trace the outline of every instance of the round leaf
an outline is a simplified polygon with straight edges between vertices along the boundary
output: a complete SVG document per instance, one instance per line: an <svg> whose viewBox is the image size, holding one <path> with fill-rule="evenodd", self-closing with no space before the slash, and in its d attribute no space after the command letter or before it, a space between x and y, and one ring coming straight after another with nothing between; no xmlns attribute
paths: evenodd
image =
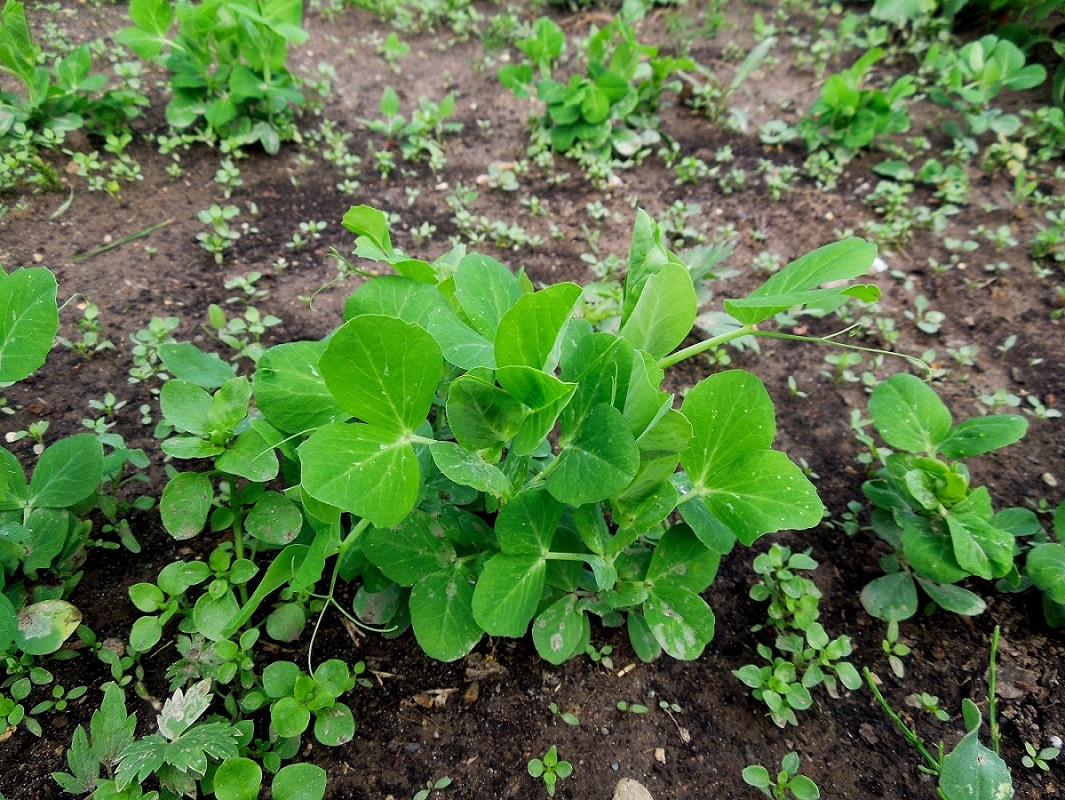
<svg viewBox="0 0 1065 800"><path fill-rule="evenodd" d="M537 651L542 658L552 664L560 664L576 654L583 642L586 617L582 611L577 610L577 596L568 594L555 602L537 617L532 626L532 635Z"/></svg>
<svg viewBox="0 0 1065 800"><path fill-rule="evenodd" d="M271 789L273 800L323 800L327 783L327 772L317 765L305 763L287 765L277 772L273 780Z"/></svg>
<svg viewBox="0 0 1065 800"><path fill-rule="evenodd" d="M604 403L595 407L590 411L580 432L574 441L564 446L557 466L547 479L547 488L558 501L575 506L600 501L619 493L631 483L640 465L640 451L622 413L614 407Z"/></svg>
<svg viewBox="0 0 1065 800"><path fill-rule="evenodd" d="M317 712L315 716L314 734L317 740L321 743L328 746L338 746L351 741L355 731L355 722L351 711L345 704L337 702L330 708Z"/></svg>
<svg viewBox="0 0 1065 800"><path fill-rule="evenodd" d="M17 615L17 630L14 637L16 649L30 655L46 655L57 651L82 621L82 615L78 609L66 601L53 599L32 604L21 609Z"/></svg>
<svg viewBox="0 0 1065 800"><path fill-rule="evenodd" d="M217 800L257 800L262 779L262 769L253 760L243 757L226 759L218 768L214 777L214 790Z"/></svg>
<svg viewBox="0 0 1065 800"><path fill-rule="evenodd" d="M257 501L245 520L245 528L248 533L263 543L274 546L283 546L292 541L300 532L303 522L303 516L298 507L291 500L279 493L270 491L263 494Z"/></svg>
<svg viewBox="0 0 1065 800"><path fill-rule="evenodd" d="M103 474L103 449L99 439L95 435L86 433L63 438L50 446L40 456L29 485L29 505L37 507L63 508L75 505L89 497L100 484Z"/></svg>
<svg viewBox="0 0 1065 800"><path fill-rule="evenodd" d="M861 592L860 599L865 610L872 616L885 621L900 621L910 618L916 613L918 605L916 587L913 579L908 573L900 572L878 578L866 585Z"/></svg>
<svg viewBox="0 0 1065 800"><path fill-rule="evenodd" d="M715 625L714 614L702 598L683 587L667 583L653 587L644 607L647 622L654 637L666 653L680 660L693 660L699 657L714 635Z"/></svg>
<svg viewBox="0 0 1065 800"><path fill-rule="evenodd" d="M535 612L543 590L546 572L546 563L541 557L499 554L494 556L487 562L475 588L472 607L475 621L491 636L519 637L524 635Z"/></svg>
<svg viewBox="0 0 1065 800"><path fill-rule="evenodd" d="M918 453L933 453L951 430L952 420L950 412L934 390L913 375L899 373L878 384L869 399L868 408L875 428L889 446L904 451Z"/></svg>

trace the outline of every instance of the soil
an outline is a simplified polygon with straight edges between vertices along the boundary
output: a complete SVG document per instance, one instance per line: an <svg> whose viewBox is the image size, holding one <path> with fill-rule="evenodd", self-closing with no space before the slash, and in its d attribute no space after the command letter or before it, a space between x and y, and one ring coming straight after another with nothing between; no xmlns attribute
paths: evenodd
<svg viewBox="0 0 1065 800"><path fill-rule="evenodd" d="M762 280L748 265L764 250L789 261L874 217L861 198L876 181L873 154L853 162L831 193L801 179L781 202L770 201L754 171L759 159L802 166L802 147L764 148L755 133L762 120L795 120L817 95L819 80L790 64L790 48L778 45L781 63L756 75L734 101L750 113L748 134L732 133L679 105L663 109L663 129L688 153L712 163L715 150L728 144L748 176L748 189L725 196L712 180L680 187L658 157L619 173L620 183L598 191L563 157L555 166L574 175L559 185L535 167L512 194L484 185L489 163L520 160L529 144L525 119L535 107L500 88L477 40L457 41L447 29L403 37L412 47L395 75L367 41L391 30L366 12L350 8L331 19L312 9L304 23L312 38L293 55L304 73L327 61L338 73L319 115L354 134L349 146L365 158L359 191L342 195L336 169L307 147L287 145L276 158L255 151L239 162L243 183L229 200L258 231L244 235L220 265L196 243L196 212L224 198L213 178L223 155L202 145L181 153L182 178L168 176L169 159L138 136L129 150L143 169L143 181L123 185L116 201L63 169L64 191L7 195L0 223L0 263L7 267L47 265L59 279L61 300L77 295L96 304L112 349L87 359L58 346L35 376L3 391L13 415L0 417L6 431L48 420L48 440L78 431L92 400L109 391L127 402L115 430L153 455L151 494L164 483L161 454L135 409L158 404L147 385L129 383L131 336L154 316L178 316L178 338L230 355L207 331L207 306L234 296L224 281L257 270L269 295L254 304L283 321L264 336L263 345L322 336L339 324L350 280L318 294L311 307L300 300L336 276L327 248L351 252L351 237L338 224L348 206L365 203L396 213L395 244L428 259L449 249L448 237L459 233L444 199L460 184L480 189L474 212L522 224L545 243L508 252L480 247L540 283L596 278L583 261L587 203L598 200L611 214L600 226L602 253L625 258L635 205L659 219L678 200L698 208L688 224L706 231L735 226L734 277L712 283L715 296L740 296ZM925 738L952 746L961 737L960 701L985 698L991 629L1000 625L999 692L1003 758L1012 766L1018 799L1065 796L1065 766L1052 762L1049 773L1020 767L1026 741L1041 746L1065 734L1065 634L1045 627L1037 599L970 584L989 604L982 616L923 615L902 624L902 638L913 647L903 680L892 675L881 649L885 626L861 610L858 593L878 572L879 543L869 530L850 537L828 521L815 531L772 535L723 559L720 575L705 596L718 617L717 637L696 662L638 662L621 630L594 629L593 644L613 647L610 665L579 657L557 668L539 660L530 641L484 641L466 661L446 665L426 658L411 638L352 637L336 615L326 616L312 657L365 661L372 684L346 697L360 724L353 742L335 749L305 742L301 757L329 770L328 798L408 798L432 779L452 777L441 798L538 797L544 792L526 773L526 762L554 745L575 768L556 796L584 800L608 799L620 777L636 778L658 799L754 797L739 775L749 763L774 768L793 749L826 798L934 798L935 786L918 769L918 757L863 688L834 700L819 692L797 728L777 729L731 672L756 660L764 607L748 597L752 558L775 541L812 552L827 632L853 637L853 663L873 669L894 705L913 721L902 699L914 692L937 694L951 721L915 720ZM940 235L921 230L905 248L884 251L882 315L893 317L901 334L890 349L919 355L934 347L936 364L951 370L936 386L959 420L986 411L976 398L1000 389L1053 406L1065 399L1065 341L1060 320L1050 319L1060 278L1037 277L1024 246L1038 226L1039 214L1006 201L1012 177L973 170L973 199ZM857 499L866 472L847 420L866 406L864 385L830 379L822 348L766 339L758 351L731 352L732 363L762 377L778 405L778 447L807 463L834 521ZM152 511L130 517L142 555L94 549L72 600L99 638L125 638L136 615L126 591L177 557L210 552L212 536L176 544ZM74 725L86 724L109 674L85 652L71 661L48 662L60 685L91 687L65 714L43 714L41 739L18 727L0 742L0 793L11 800L62 796L49 774L62 768ZM377 117L381 89L396 86L404 109L453 91L462 132L445 138L446 167L436 175L423 166L380 180L364 148L382 143L359 120ZM1033 419L1025 442L972 463L974 482L988 485L998 507L1063 499L1065 433L1057 419ZM106 35L122 26L125 7L63 1L57 14L31 9L31 23L56 22L74 42ZM945 260L944 237L964 237L978 225L1007 225L1021 244L995 254L987 244L964 270L930 271L928 257ZM728 39L749 48L751 8L730 10L735 29L694 44L694 58L718 65ZM167 638L144 662L148 693L165 698L174 639ZM919 294L947 315L938 334L924 334L903 316ZM285 248L300 221L327 220L323 239L300 251ZM675 47L661 10L640 25L640 39ZM162 89L152 88L153 106L135 130L164 134ZM81 261L74 257L162 222L167 225L142 238ZM679 391L713 368L706 363L677 367L670 379ZM582 33L603 11L557 16L569 33ZM945 348L980 347L973 367L956 366ZM308 641L260 653L303 662ZM144 733L154 718L150 704L130 696ZM534 194L544 202L549 216L534 218L519 200ZM63 335L72 336L81 298L63 311ZM428 242L407 233L424 221L437 226ZM548 711L551 702L581 720L574 728ZM33 460L26 440L9 445L25 464ZM646 715L617 711L621 700L648 706ZM876 369L880 378L906 365L890 358ZM829 320L803 320L813 333L832 330ZM1046 102L1043 88L1020 98L1029 105ZM984 273L983 261L1007 262L1006 271ZM491 136L481 135L477 120L491 119ZM300 127L311 131L320 121L308 113Z"/></svg>

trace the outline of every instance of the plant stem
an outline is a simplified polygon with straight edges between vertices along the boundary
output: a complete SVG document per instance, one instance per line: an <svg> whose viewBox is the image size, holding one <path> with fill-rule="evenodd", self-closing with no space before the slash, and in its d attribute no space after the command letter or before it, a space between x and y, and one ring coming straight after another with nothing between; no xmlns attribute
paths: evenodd
<svg viewBox="0 0 1065 800"><path fill-rule="evenodd" d="M759 333L754 326L744 326L744 327L719 335L687 347L661 359L657 363L658 368L665 369L691 357L733 340L749 335L755 335Z"/></svg>
<svg viewBox="0 0 1065 800"><path fill-rule="evenodd" d="M113 249L148 235L154 231L174 223L173 218L159 223L155 224L144 229L138 232L90 251L74 255L71 260L75 263L89 259Z"/></svg>
<svg viewBox="0 0 1065 800"><path fill-rule="evenodd" d="M238 498L236 480L235 476L227 475L227 480L229 488L229 495L230 509L233 515L233 523L234 559L241 559L245 557L244 551L242 519L241 514L241 505ZM237 588L242 608L248 601L247 584L240 584Z"/></svg>
<svg viewBox="0 0 1065 800"><path fill-rule="evenodd" d="M863 673L867 684L885 712L901 731L908 742L917 749L930 766L932 773L938 776L941 766L940 761L934 758L925 747L924 742L914 731L906 725L898 714L892 709L879 690L872 678L870 670L865 666Z"/></svg>
<svg viewBox="0 0 1065 800"><path fill-rule="evenodd" d="M992 750L999 755L1000 741L1000 731L997 716L996 684L997 676L996 662L1000 631L1000 627L996 626L993 632L991 644L989 664L988 710L990 738Z"/></svg>

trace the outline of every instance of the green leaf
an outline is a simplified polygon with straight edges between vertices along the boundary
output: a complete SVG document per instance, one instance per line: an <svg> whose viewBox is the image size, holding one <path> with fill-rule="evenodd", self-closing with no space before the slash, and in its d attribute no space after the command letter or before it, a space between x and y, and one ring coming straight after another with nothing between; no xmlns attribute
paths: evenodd
<svg viewBox="0 0 1065 800"><path fill-rule="evenodd" d="M861 604L871 616L888 622L908 619L916 613L918 606L916 586L912 576L904 571L879 577L865 586L860 595Z"/></svg>
<svg viewBox="0 0 1065 800"><path fill-rule="evenodd" d="M582 292L581 286L571 283L559 283L538 292L520 296L499 320L495 341L494 353L497 366L524 365L540 370L550 370L553 366L550 362L561 330Z"/></svg>
<svg viewBox="0 0 1065 800"><path fill-rule="evenodd" d="M937 583L917 576L917 581L921 587L937 605L948 611L965 616L976 616L986 611L986 603L976 594L959 586Z"/></svg>
<svg viewBox="0 0 1065 800"><path fill-rule="evenodd" d="M306 341L281 344L266 350L257 363L253 381L253 388L257 407L269 423L285 433L302 433L330 423L342 421L350 417L334 399L320 373L318 365L326 346L324 342Z"/></svg>
<svg viewBox="0 0 1065 800"><path fill-rule="evenodd" d="M232 590L227 588L220 596L215 597L210 593L206 593L200 596L193 607L193 621L198 632L211 641L220 641L226 638L225 633L240 611L240 607Z"/></svg>
<svg viewBox="0 0 1065 800"><path fill-rule="evenodd" d="M314 764L304 763L294 763L282 767L277 773L272 781L271 794L273 800L323 800L327 784L327 774L324 769Z"/></svg>
<svg viewBox="0 0 1065 800"><path fill-rule="evenodd" d="M160 391L160 406L163 416L179 431L198 436L206 436L210 430L209 415L212 401L211 396L206 390L186 380L175 379L165 382Z"/></svg>
<svg viewBox="0 0 1065 800"><path fill-rule="evenodd" d="M474 618L479 626L491 636L521 637L525 634L535 613L543 591L546 572L546 563L542 557L501 553L494 556L487 561L475 587L472 606Z"/></svg>
<svg viewBox="0 0 1065 800"><path fill-rule="evenodd" d="M103 479L103 450L100 441L95 435L86 433L75 435L61 439L50 446L40 455L28 488L28 504L33 507L63 508L72 506L88 498L97 488Z"/></svg>
<svg viewBox="0 0 1065 800"><path fill-rule="evenodd" d="M20 269L7 274L0 268L0 384L21 381L43 365L57 333L59 320L56 298L57 286L54 276L45 268ZM18 32L13 28L16 8L21 9L22 3L10 3L4 8L2 29L4 36L0 40L0 62L9 64L25 55L19 53L20 47L10 50L3 40ZM23 45L28 45L28 28L25 33L27 40ZM23 13L21 20L24 27L25 18ZM26 64L31 71L34 66Z"/></svg>
<svg viewBox="0 0 1065 800"><path fill-rule="evenodd" d="M524 411L521 403L493 384L467 374L454 381L449 388L446 406L448 423L457 441L470 450L492 449L498 451L515 436L524 417Z"/></svg>
<svg viewBox="0 0 1065 800"><path fill-rule="evenodd" d="M350 320L333 334L319 364L325 383L340 405L355 417L385 430L406 433L412 432L423 423L430 408L441 377L443 359L440 348L430 334L416 325L391 317L376 315L363 315Z"/></svg>
<svg viewBox="0 0 1065 800"><path fill-rule="evenodd" d="M169 481L163 491L160 501L160 512L164 528L175 540L186 540L198 535L203 529L212 506L213 488L209 477L205 473L185 472L176 475Z"/></svg>
<svg viewBox="0 0 1065 800"><path fill-rule="evenodd" d="M974 575L990 580L1005 576L1013 565L1014 536L998 529L973 514L967 515L952 514L946 518L955 556L960 566Z"/></svg>
<svg viewBox="0 0 1065 800"><path fill-rule="evenodd" d="M451 313L444 296L434 284L397 275L383 275L363 283L348 297L344 307L344 317L345 321L364 314L374 314L395 317L427 328L432 317L440 313Z"/></svg>
<svg viewBox="0 0 1065 800"><path fill-rule="evenodd" d="M159 355L166 370L176 378L184 380L206 389L217 388L236 377L234 367L221 359L217 354L204 352L188 341L178 343L164 343L159 346Z"/></svg>
<svg viewBox="0 0 1065 800"><path fill-rule="evenodd" d="M681 455L681 463L696 487L704 486L711 475L744 453L770 449L776 432L773 402L761 381L750 373L740 370L731 370L710 376L697 384L685 397L681 411L691 423L693 435L689 449Z"/></svg>
<svg viewBox="0 0 1065 800"><path fill-rule="evenodd" d="M938 583L951 584L962 580L972 574L958 563L950 536L930 531L927 526L915 524L906 526L902 534L902 547L905 557L917 575L926 577Z"/></svg>
<svg viewBox="0 0 1065 800"><path fill-rule="evenodd" d="M288 738L302 735L310 724L311 715L308 709L291 696L281 698L271 705L270 711L271 721L278 735L283 738Z"/></svg>
<svg viewBox="0 0 1065 800"><path fill-rule="evenodd" d="M733 531L738 539L748 546L761 535L785 529L800 530L815 527L823 517L823 506L814 487L801 471L784 453L767 450L754 452L737 458L708 478L702 494L713 515Z"/></svg>
<svg viewBox="0 0 1065 800"><path fill-rule="evenodd" d="M720 561L720 554L709 550L697 537L689 527L682 525L670 528L662 537L652 556L645 578L647 582L655 586L665 583L677 585L696 593L704 591L714 581Z"/></svg>
<svg viewBox="0 0 1065 800"><path fill-rule="evenodd" d="M522 295L518 280L504 265L490 257L478 254L471 254L462 258L455 273L455 294L475 330L491 342L495 342L497 329L503 317Z"/></svg>
<svg viewBox="0 0 1065 800"><path fill-rule="evenodd" d="M455 560L455 551L449 541L441 535L440 524L422 510L415 510L395 529L370 528L363 536L362 548L366 556L386 577L404 587L412 587L426 576L444 569Z"/></svg>
<svg viewBox="0 0 1065 800"><path fill-rule="evenodd" d="M15 639L18 629L18 619L16 611L8 597L0 592L0 652L9 652L9 648L11 644Z"/></svg>
<svg viewBox="0 0 1065 800"><path fill-rule="evenodd" d="M552 604L537 617L532 626L532 637L538 653L545 661L557 665L569 659L579 651L584 640L585 628L588 624L586 615L577 608L577 596L572 594L567 594Z"/></svg>
<svg viewBox="0 0 1065 800"><path fill-rule="evenodd" d="M262 779L262 770L259 765L250 759L242 757L226 759L218 768L215 773L213 782L215 795L218 800L257 800Z"/></svg>
<svg viewBox="0 0 1065 800"><path fill-rule="evenodd" d="M442 661L454 661L468 654L481 639L483 631L474 618L473 609L474 587L472 574L464 565L454 564L450 569L429 574L413 586L409 601L411 623L418 643L429 657Z"/></svg>
<svg viewBox="0 0 1065 800"><path fill-rule="evenodd" d="M253 428L243 431L216 459L215 464L216 468L229 474L239 476L253 482L264 483L276 477L279 471L279 462L276 452L259 430Z"/></svg>
<svg viewBox="0 0 1065 800"><path fill-rule="evenodd" d="M487 462L477 454L469 451L458 444L451 442L440 441L429 447L435 464L446 477L458 484L468 486L498 498L504 498L512 492L511 482L499 468Z"/></svg>
<svg viewBox="0 0 1065 800"><path fill-rule="evenodd" d="M285 546L297 537L303 527L303 516L298 506L279 492L267 491L257 500L245 519L244 524L245 531L260 542L272 546Z"/></svg>
<svg viewBox="0 0 1065 800"><path fill-rule="evenodd" d="M242 376L223 383L212 397L207 414L208 432L221 434L225 439L229 438L248 414L252 388L247 379ZM173 381L168 381L167 386Z"/></svg>
<svg viewBox="0 0 1065 800"><path fill-rule="evenodd" d="M947 436L938 443L938 450L945 458L960 459L987 453L1014 443L1024 437L1028 428L1027 420L1019 415L998 414L981 417L974 417L951 428Z"/></svg>
<svg viewBox="0 0 1065 800"><path fill-rule="evenodd" d="M169 0L131 0L129 7L130 18L135 25L147 32L160 36L167 34L173 22L173 9Z"/></svg>
<svg viewBox="0 0 1065 800"><path fill-rule="evenodd" d="M726 312L745 325L756 324L792 307L794 303L790 300L775 303L772 298L806 291L826 283L850 280L868 272L876 256L876 246L859 238L851 238L818 248L791 262L748 295L748 300L761 298L762 304L751 307L741 306L725 301Z"/></svg>
<svg viewBox="0 0 1065 800"><path fill-rule="evenodd" d="M413 448L397 435L368 425L335 423L320 428L298 448L302 467L302 484L307 493L321 501L369 520L379 528L394 528L414 507L419 491L421 472Z"/></svg>
<svg viewBox="0 0 1065 800"><path fill-rule="evenodd" d="M1057 543L1046 543L1035 546L1029 551L1026 562L1026 571L1035 586L1045 593L1050 599L1059 604L1065 604L1065 544Z"/></svg>
<svg viewBox="0 0 1065 800"><path fill-rule="evenodd" d="M915 376L899 372L876 386L869 400L868 409L876 430L890 447L914 453L933 453L950 432L952 421L950 412L934 390Z"/></svg>
<svg viewBox="0 0 1065 800"><path fill-rule="evenodd" d="M675 258L663 245L661 228L643 209L638 209L631 238L624 292L622 321L623 325L632 313L640 298L648 279Z"/></svg>
<svg viewBox="0 0 1065 800"><path fill-rule="evenodd" d="M947 800L1010 800L1014 793L1010 771L1004 761L994 752L980 743L978 726L964 736L952 752L943 757L939 778L939 787Z"/></svg>
<svg viewBox="0 0 1065 800"><path fill-rule="evenodd" d="M541 486L523 490L502 507L496 519L495 530L500 549L506 554L536 557L541 557L550 551L552 541L564 512L566 508Z"/></svg>
<svg viewBox="0 0 1065 800"><path fill-rule="evenodd" d="M396 252L391 242L386 215L379 210L366 205L352 206L342 219L342 226L359 237L357 243L361 245L364 239L373 246L374 250L379 254L378 260L387 260L396 256Z"/></svg>
<svg viewBox="0 0 1065 800"><path fill-rule="evenodd" d="M695 288L689 270L682 264L670 262L661 266L657 273L649 276L630 315L620 329L619 334L636 348L647 352L657 359L669 354L690 332L695 321L698 305Z"/></svg>
<svg viewBox="0 0 1065 800"><path fill-rule="evenodd" d="M558 458L558 465L547 478L547 488L557 500L576 506L599 501L619 493L631 483L640 465L640 453L624 416L614 407L604 403L594 407L587 416L583 428L573 441L565 444Z"/></svg>
<svg viewBox="0 0 1065 800"><path fill-rule="evenodd" d="M655 639L666 653L679 660L693 660L699 657L714 635L715 619L712 611L699 595L684 587L671 582L665 582L651 587L649 596L643 607L647 623Z"/></svg>
<svg viewBox="0 0 1065 800"><path fill-rule="evenodd" d="M636 654L643 662L648 663L654 661L661 655L662 649L652 632L644 616L633 612L628 614L627 627L630 641Z"/></svg>
<svg viewBox="0 0 1065 800"><path fill-rule="evenodd" d="M337 702L327 709L315 713L314 735L317 740L324 745L336 747L348 743L353 739L356 727L352 711L343 703Z"/></svg>
<svg viewBox="0 0 1065 800"><path fill-rule="evenodd" d="M29 655L46 655L56 652L73 633L82 620L82 614L74 605L62 600L50 599L24 606L17 614L17 630L13 636L16 649Z"/></svg>

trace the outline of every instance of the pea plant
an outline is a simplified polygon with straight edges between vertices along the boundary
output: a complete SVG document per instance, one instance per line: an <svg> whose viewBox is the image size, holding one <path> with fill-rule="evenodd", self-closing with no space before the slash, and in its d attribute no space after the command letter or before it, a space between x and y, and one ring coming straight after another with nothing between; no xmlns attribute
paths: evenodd
<svg viewBox="0 0 1065 800"><path fill-rule="evenodd" d="M268 595L285 585L297 593L318 583L335 557L330 583L360 580L362 603L373 596L374 623L397 634L409 625L424 652L442 661L464 657L484 635L518 637L531 630L539 654L555 664L586 651L592 615L611 625L625 625L638 656L696 659L714 634L714 614L698 594L713 581L721 555L772 530L810 528L821 520L823 506L799 467L771 447L775 432L773 403L759 379L739 369L713 375L690 389L679 408L660 386L667 367L742 335L786 335L758 328L782 310L827 297L876 297L875 286L816 287L828 281L848 281L868 270L876 248L854 238L821 248L791 263L748 297L724 302L738 326L724 335L673 352L691 330L698 308L689 268L663 246L659 227L641 211L634 228L620 329L609 334L574 316L582 289L566 282L534 291L528 280L487 257L458 248L429 264L394 249L384 213L359 205L343 218L360 257L388 263L397 274L369 278L347 299L344 324L326 340L287 343L264 351L252 380L212 375L214 392L180 376L162 387L161 408L177 433L162 446L174 458L214 458L214 470L174 474L160 503L165 527L178 538L234 527L234 559L252 558L246 538L262 551L280 550L254 588L221 584L200 601L209 639L230 639L245 625ZM267 490L264 484L279 476L299 478L283 491Z"/></svg>
<svg viewBox="0 0 1065 800"><path fill-rule="evenodd" d="M169 71L172 96L166 108L167 120L174 129L200 132L213 139L244 145L259 143L268 153L277 154L281 142L296 138L292 107L300 108L305 101L286 65L289 46L301 44L308 36L301 26L304 5L283 0L209 0L199 3L165 0L130 0L129 12L132 25L117 32L115 39L131 48L142 59L162 64ZM176 35L170 32L177 22Z"/></svg>
<svg viewBox="0 0 1065 800"><path fill-rule="evenodd" d="M880 563L887 574L867 584L860 598L868 613L886 621L907 619L918 611L918 586L939 608L972 616L985 610L984 600L958 583L972 576L998 582L1005 590L1019 590L1034 585L1042 590L1048 621L1059 626L1063 620L1063 544L1048 543L1034 512L1020 507L995 512L989 490L971 485L969 469L960 460L991 452L1020 440L1027 431L1027 421L1019 415L1001 414L975 417L955 425L948 409L931 388L912 375L898 374L879 384L870 397L869 410L873 425L887 445L899 451L877 450L883 464L863 486L863 492L875 507L871 522L874 532L893 549ZM1025 547L1024 537L1034 537Z"/></svg>
<svg viewBox="0 0 1065 800"><path fill-rule="evenodd" d="M33 133L33 142L57 147L68 132L90 125L97 132L111 131L139 113L139 108L147 104L146 96L126 88L107 88L107 75L92 72L90 46L82 45L61 58L53 58L49 64L40 46L34 42L22 1L6 0L0 13L0 71L9 74L22 84L24 92L19 94L0 89L0 143L11 134L13 140L19 128Z"/></svg>
<svg viewBox="0 0 1065 800"><path fill-rule="evenodd" d="M503 66L499 72L499 81L519 97L536 96L546 106L544 114L535 120L536 130L544 135L553 151L573 154L595 161L609 163L615 154L624 159L659 141L658 122L654 115L663 92L671 86L668 79L677 70L695 68L692 60L658 55L658 48L638 44L632 24L622 13L601 30L594 27L588 40L586 74L575 73L567 83L557 79L554 73L566 45L566 36L556 23L545 17L535 23L533 36L519 41L516 46L530 59L526 63Z"/></svg>

